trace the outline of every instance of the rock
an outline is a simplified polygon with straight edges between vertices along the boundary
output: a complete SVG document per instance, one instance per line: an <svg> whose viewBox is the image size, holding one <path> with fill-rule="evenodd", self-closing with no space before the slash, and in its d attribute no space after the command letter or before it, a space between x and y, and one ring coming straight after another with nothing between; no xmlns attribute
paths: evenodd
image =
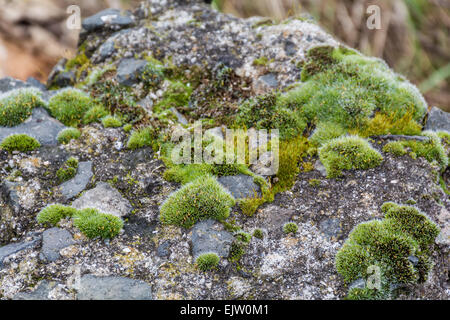
<svg viewBox="0 0 450 320"><path fill-rule="evenodd" d="M260 76L260 81L261 81L267 86L271 88L275 88L278 87L278 82L276 74L272 73L270 73L265 75L261 77Z"/></svg>
<svg viewBox="0 0 450 320"><path fill-rule="evenodd" d="M129 13L123 13L117 9L106 9L98 13L83 20L82 24L82 28L86 31L91 32L100 29L107 28L111 29L116 30L128 27L132 25L134 21Z"/></svg>
<svg viewBox="0 0 450 320"><path fill-rule="evenodd" d="M412 266L417 266L419 263L419 259L417 257L413 256L408 256L408 260L414 265Z"/></svg>
<svg viewBox="0 0 450 320"><path fill-rule="evenodd" d="M364 289L366 285L366 283L364 279L362 278L360 278L352 282L349 286L349 290L356 288L360 289Z"/></svg>
<svg viewBox="0 0 450 320"><path fill-rule="evenodd" d="M9 244L5 246L0 247L0 269L4 268L3 267L3 261L9 256L17 253L24 250L37 247L40 243L43 236L39 233L35 233L37 234L32 234L32 239L28 241L16 243Z"/></svg>
<svg viewBox="0 0 450 320"><path fill-rule="evenodd" d="M127 199L122 196L119 191L118 191L112 187L107 183L99 182L95 188L87 191L79 198L75 200L72 204L73 207L77 209L93 208L97 209L101 212L114 215L118 217L122 217L130 214L133 208Z"/></svg>
<svg viewBox="0 0 450 320"><path fill-rule="evenodd" d="M59 73L55 76L52 84L60 88L71 86L76 82L76 76L74 72L72 71L64 71Z"/></svg>
<svg viewBox="0 0 450 320"><path fill-rule="evenodd" d="M78 168L76 176L72 179L63 183L59 187L63 196L64 200L69 200L73 198L83 191L86 187L90 181L93 175L92 168L92 164L91 160L86 162L79 162Z"/></svg>
<svg viewBox="0 0 450 320"><path fill-rule="evenodd" d="M259 198L262 194L261 193L260 186L253 181L253 177L242 174L232 176L224 176L218 178L218 182L224 186L236 199L251 198L255 197L255 193Z"/></svg>
<svg viewBox="0 0 450 320"><path fill-rule="evenodd" d="M425 127L426 130L432 130L436 131L443 130L450 132L450 113L444 111L436 107L433 107L429 112L427 121Z"/></svg>
<svg viewBox="0 0 450 320"><path fill-rule="evenodd" d="M50 300L49 298L49 294L52 289L56 286L56 283L52 283L46 280L42 280L36 287L33 292L20 293L15 296L14 296L13 300Z"/></svg>
<svg viewBox="0 0 450 320"><path fill-rule="evenodd" d="M136 83L139 79L140 74L141 74L148 63L144 60L138 60L131 58L127 59L123 59L120 63L117 70L117 79L120 84L130 86Z"/></svg>
<svg viewBox="0 0 450 320"><path fill-rule="evenodd" d="M42 246L40 258L45 261L52 262L58 260L60 256L59 251L75 243L73 239L71 234L66 230L54 227L43 232Z"/></svg>
<svg viewBox="0 0 450 320"><path fill-rule="evenodd" d="M255 164L251 165L251 169L255 174L263 176L272 176L277 174L276 170L275 162L274 164L275 159L273 153L274 152L269 151L264 153L260 156Z"/></svg>
<svg viewBox="0 0 450 320"><path fill-rule="evenodd" d="M32 85L23 81L14 79L10 77L7 77L0 79L0 93L4 93L11 90L16 89L28 87L31 87Z"/></svg>
<svg viewBox="0 0 450 320"><path fill-rule="evenodd" d="M17 183L6 180L1 184L1 186L0 190L9 205L13 208L15 212L17 212L21 209L20 198L16 188L20 185Z"/></svg>
<svg viewBox="0 0 450 320"><path fill-rule="evenodd" d="M111 57L114 52L116 51L114 41L110 39L108 39L105 43L101 45L98 51L99 51L99 57L97 58L97 62L102 62L106 60L107 58Z"/></svg>
<svg viewBox="0 0 450 320"><path fill-rule="evenodd" d="M316 160L316 161L314 165L314 169L320 172L320 174L324 177L328 176L327 175L326 169L323 164L322 164L320 160Z"/></svg>
<svg viewBox="0 0 450 320"><path fill-rule="evenodd" d="M341 231L340 224L340 220L335 218L330 218L322 221L319 225L319 229L328 237L336 237L336 238L340 235Z"/></svg>
<svg viewBox="0 0 450 320"><path fill-rule="evenodd" d="M160 257L168 257L170 254L170 249L169 251L170 243L167 239L166 241L164 241L158 246L157 251L157 256Z"/></svg>
<svg viewBox="0 0 450 320"><path fill-rule="evenodd" d="M209 219L204 221L199 222L193 227L192 232L191 238L192 248L192 253L195 258L204 253L214 252L220 257L227 257L229 254L230 248L233 241L233 237L232 234L224 230L223 225L213 220Z"/></svg>
<svg viewBox="0 0 450 320"><path fill-rule="evenodd" d="M157 188L161 186L162 185L161 181L152 176L145 178L143 182L145 191L149 194L153 194Z"/></svg>
<svg viewBox="0 0 450 320"><path fill-rule="evenodd" d="M14 127L0 127L0 141L10 135L15 134L26 134L36 139L40 142L42 146L53 146L58 145L57 136L59 132L66 128L64 125L57 120L51 117L45 109L41 108L35 108L32 113L31 117L24 122Z"/></svg>
<svg viewBox="0 0 450 320"><path fill-rule="evenodd" d="M178 120L178 122L185 125L188 124L188 120L184 117L184 115L179 112L178 112L176 108L173 107L169 110L173 112L171 113L174 113Z"/></svg>
<svg viewBox="0 0 450 320"><path fill-rule="evenodd" d="M77 297L78 300L152 300L152 296L151 287L146 282L123 277L108 276L104 277L100 277L88 274L81 277L80 285Z"/></svg>
<svg viewBox="0 0 450 320"><path fill-rule="evenodd" d="M33 87L37 88L42 91L46 91L47 90L45 85L38 80L32 77L28 77L30 78L27 78L26 84Z"/></svg>

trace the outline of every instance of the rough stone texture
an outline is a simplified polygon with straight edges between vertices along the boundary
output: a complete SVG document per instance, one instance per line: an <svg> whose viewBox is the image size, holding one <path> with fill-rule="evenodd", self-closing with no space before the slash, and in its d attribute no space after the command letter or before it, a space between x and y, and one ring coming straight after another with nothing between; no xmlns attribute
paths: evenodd
<svg viewBox="0 0 450 320"><path fill-rule="evenodd" d="M74 241L71 234L66 230L58 228L53 228L46 230L43 234L43 240L41 254L41 259L45 261L52 262L57 260L60 256L59 251L62 249L74 244Z"/></svg>
<svg viewBox="0 0 450 320"><path fill-rule="evenodd" d="M432 130L436 131L443 130L450 132L450 113L444 111L436 107L433 107L428 114L428 118L425 127L426 130Z"/></svg>
<svg viewBox="0 0 450 320"><path fill-rule="evenodd" d="M4 246L0 247L0 269L3 268L3 263L4 259L11 255L18 253L18 252L38 246L41 241L41 234L36 234L31 236L31 240L23 242L18 243L14 243Z"/></svg>
<svg viewBox="0 0 450 320"><path fill-rule="evenodd" d="M250 198L255 197L255 194L261 197L261 191L259 185L256 184L251 176L241 174L234 176L225 176L218 178L218 182L224 186L236 199L246 198Z"/></svg>
<svg viewBox="0 0 450 320"><path fill-rule="evenodd" d="M51 283L47 280L43 280L37 287L34 291L30 292L25 292L17 294L13 299L14 300L50 300L49 296L50 290L54 288L55 284L56 283Z"/></svg>
<svg viewBox="0 0 450 320"><path fill-rule="evenodd" d="M48 112L42 108L35 108L32 112L31 117L24 122L14 127L0 127L0 141L6 137L13 134L26 134L36 139L44 146L54 146L58 144L57 137L59 132L66 128L64 125L57 120L49 116Z"/></svg>
<svg viewBox="0 0 450 320"><path fill-rule="evenodd" d="M78 166L78 170L76 175L72 180L67 181L60 185L60 189L64 199L69 200L73 198L83 191L86 187L91 179L93 175L92 168L92 161L87 161L85 162L79 162Z"/></svg>
<svg viewBox="0 0 450 320"><path fill-rule="evenodd" d="M130 214L133 208L127 199L123 198L123 196L115 189L111 187L108 183L100 182L95 188L87 191L79 198L75 200L72 204L73 207L78 209L93 208L97 209L101 212L110 214L114 215L118 217L122 217Z"/></svg>
<svg viewBox="0 0 450 320"><path fill-rule="evenodd" d="M0 93L4 93L11 90L16 89L27 87L31 87L35 85L33 85L29 83L23 82L24 81L14 79L10 77L0 78Z"/></svg>
<svg viewBox="0 0 450 320"><path fill-rule="evenodd" d="M147 64L146 60L127 59L123 59L120 63L118 67L117 74L117 78L118 82L124 85L131 85L137 83L139 79L139 76L142 72Z"/></svg>
<svg viewBox="0 0 450 320"><path fill-rule="evenodd" d="M192 248L193 257L196 258L200 255L204 253L214 252L220 257L228 257L229 252L232 241L233 243L233 238L232 234L224 230L223 225L213 220L206 220L198 223L193 227L191 236Z"/></svg>
<svg viewBox="0 0 450 320"><path fill-rule="evenodd" d="M106 9L94 15L83 20L82 24L83 30L90 32L103 28L119 29L122 28L127 27L133 24L133 20L129 14L122 14L121 10L113 9Z"/></svg>
<svg viewBox="0 0 450 320"><path fill-rule="evenodd" d="M81 278L80 285L78 292L78 300L152 300L151 288L148 284L142 281L120 277L98 277L91 275L86 275Z"/></svg>

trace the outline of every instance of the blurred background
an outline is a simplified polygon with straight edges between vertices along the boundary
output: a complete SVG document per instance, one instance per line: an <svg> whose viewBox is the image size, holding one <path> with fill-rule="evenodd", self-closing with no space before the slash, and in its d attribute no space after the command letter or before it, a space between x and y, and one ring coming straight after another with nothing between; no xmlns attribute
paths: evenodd
<svg viewBox="0 0 450 320"><path fill-rule="evenodd" d="M242 17L247 17L256 15L270 17L276 20L281 20L289 16L309 13L326 30L345 43L369 55L381 57L398 72L405 75L421 89L429 103L450 111L450 0L218 0L214 0L217 7L222 11ZM131 9L138 4L140 0L0 0L0 77L9 75L21 79L31 76L44 81L55 63L62 57L70 58L74 55L78 36L77 31L66 29L67 7L73 4L79 5L84 18L102 9L109 7ZM367 7L374 4L381 8L382 29L378 30L369 30L365 24L369 15L366 12Z"/></svg>

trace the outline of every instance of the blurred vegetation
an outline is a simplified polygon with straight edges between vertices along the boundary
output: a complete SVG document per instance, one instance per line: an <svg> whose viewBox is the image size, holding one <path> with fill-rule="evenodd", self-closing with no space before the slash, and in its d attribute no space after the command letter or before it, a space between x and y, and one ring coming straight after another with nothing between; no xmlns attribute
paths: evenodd
<svg viewBox="0 0 450 320"><path fill-rule="evenodd" d="M398 72L405 75L419 87L429 103L450 111L450 0L261 0L257 1L247 0L216 0L215 5L225 12L244 17L259 15L271 17L279 21L289 16L309 13L329 32L348 45L368 55L381 57L393 68ZM368 6L376 4L381 8L381 18L382 28L378 30L369 30L365 24L369 16L366 12Z"/></svg>

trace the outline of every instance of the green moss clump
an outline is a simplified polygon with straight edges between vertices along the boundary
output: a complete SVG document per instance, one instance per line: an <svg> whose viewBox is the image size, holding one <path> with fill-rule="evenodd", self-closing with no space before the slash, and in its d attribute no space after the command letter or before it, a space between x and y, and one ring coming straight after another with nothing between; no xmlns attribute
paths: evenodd
<svg viewBox="0 0 450 320"><path fill-rule="evenodd" d="M164 93L161 100L155 105L153 109L155 112L159 112L173 108L183 107L187 106L193 90L191 86L184 83L180 81L170 81L168 88Z"/></svg>
<svg viewBox="0 0 450 320"><path fill-rule="evenodd" d="M77 211L77 210L71 207L66 206L58 204L50 205L41 210L37 216L37 221L41 224L52 227L58 225L59 221L63 219L72 217Z"/></svg>
<svg viewBox="0 0 450 320"><path fill-rule="evenodd" d="M310 137L310 141L316 145L321 146L327 142L331 140L339 137L346 134L346 130L338 124L331 122L320 122L313 133Z"/></svg>
<svg viewBox="0 0 450 320"><path fill-rule="evenodd" d="M130 132L133 128L132 124L127 124L123 126L124 133L125 132L127 133Z"/></svg>
<svg viewBox="0 0 450 320"><path fill-rule="evenodd" d="M214 177L210 176L206 176L187 184L170 196L162 205L160 209L160 219L163 224L171 224L187 228L191 227L198 221L208 219L215 219L221 221L227 218L230 212L231 207L235 204L234 198L218 183Z"/></svg>
<svg viewBox="0 0 450 320"><path fill-rule="evenodd" d="M149 127L144 128L133 131L127 143L127 148L132 149L136 149L141 148L147 146L151 146L153 141L155 132L154 132L153 128Z"/></svg>
<svg viewBox="0 0 450 320"><path fill-rule="evenodd" d="M269 60L267 57L263 56L259 58L258 58L253 61L253 66L266 66L273 60Z"/></svg>
<svg viewBox="0 0 450 320"><path fill-rule="evenodd" d="M49 101L48 107L52 115L63 123L68 126L77 127L81 122L85 114L90 108L94 106L94 102L89 96L82 92L78 90L74 89L68 89L60 92L53 96Z"/></svg>
<svg viewBox="0 0 450 320"><path fill-rule="evenodd" d="M108 112L103 105L96 104L89 108L89 109L84 115L82 120L83 124L91 124L89 123L97 122L101 119L109 114Z"/></svg>
<svg viewBox="0 0 450 320"><path fill-rule="evenodd" d="M431 268L430 252L431 247L439 233L439 228L427 217L416 208L409 206L401 206L391 202L383 205L381 210L385 213L385 217L382 221L376 220L359 224L350 234L347 240L336 256L336 269L348 284L360 278L366 279L371 275L368 270L369 266L376 266L380 268L381 278L381 288L352 289L349 293L349 298L358 299L385 299L391 297L391 285L424 283Z"/></svg>
<svg viewBox="0 0 450 320"><path fill-rule="evenodd" d="M58 142L62 144L66 144L70 142L73 139L77 139L81 136L81 132L76 128L68 128L63 130L58 134L57 138Z"/></svg>
<svg viewBox="0 0 450 320"><path fill-rule="evenodd" d="M423 136L429 137L428 141L416 141L412 140L404 141L396 141L387 143L383 148L383 151L392 153L397 156L408 154L408 148L411 152L409 154L413 157L424 157L427 161L431 162L436 161L440 166L442 171L445 171L448 165L448 157L447 153L442 144L441 140L438 135L434 132L430 131L424 131Z"/></svg>
<svg viewBox="0 0 450 320"><path fill-rule="evenodd" d="M283 232L286 234L293 234L297 233L298 229L298 227L296 223L290 222L285 224L284 224L283 228Z"/></svg>
<svg viewBox="0 0 450 320"><path fill-rule="evenodd" d="M21 123L31 116L33 108L40 107L44 107L45 105L44 101L41 98L41 92L37 90L24 88L26 89L21 89L13 90L4 95L0 99L0 126L4 126L11 127L15 126Z"/></svg>
<svg viewBox="0 0 450 320"><path fill-rule="evenodd" d="M99 237L103 239L110 239L118 235L123 226L123 221L119 218L115 216L110 214L106 214L102 213L95 209L88 208L88 209L79 210L74 216L74 225L79 228L81 232L89 238L95 238Z"/></svg>
<svg viewBox="0 0 450 320"><path fill-rule="evenodd" d="M331 140L319 149L319 156L322 163L325 167L329 178L334 178L342 175L342 170L350 170L354 169L359 170L365 170L380 165L383 159L379 152L372 148L366 140L356 136L346 136Z"/></svg>
<svg viewBox="0 0 450 320"><path fill-rule="evenodd" d="M249 128L253 127L257 129L278 129L280 132L280 138L285 139L290 139L302 134L306 127L306 123L300 112L297 110L292 110L276 104L277 100L277 95L271 93L261 96L257 96L256 98L248 100L241 105L236 121L237 125L243 125Z"/></svg>
<svg viewBox="0 0 450 320"><path fill-rule="evenodd" d="M57 172L57 176L60 183L67 181L71 179L76 175L78 167L78 160L72 157L71 156Z"/></svg>
<svg viewBox="0 0 450 320"><path fill-rule="evenodd" d="M150 57L146 59L148 62L140 76L141 79L147 86L152 87L158 85L164 78L164 73L165 69L163 64L159 61L153 58Z"/></svg>
<svg viewBox="0 0 450 320"><path fill-rule="evenodd" d="M201 254L196 260L196 263L199 269L204 272L209 271L214 269L218 266L220 259L216 253L203 253L205 254Z"/></svg>
<svg viewBox="0 0 450 320"><path fill-rule="evenodd" d="M16 151L26 152L27 151L33 151L41 146L39 142L35 139L25 134L15 134L7 137L3 139L0 145L0 149L1 148L9 152Z"/></svg>
<svg viewBox="0 0 450 320"><path fill-rule="evenodd" d="M121 120L116 117L109 115L102 119L102 123L105 128L115 128L123 126Z"/></svg>
<svg viewBox="0 0 450 320"><path fill-rule="evenodd" d="M253 237L257 238L258 239L262 239L264 238L264 234L262 230L260 229L255 229L253 233Z"/></svg>

